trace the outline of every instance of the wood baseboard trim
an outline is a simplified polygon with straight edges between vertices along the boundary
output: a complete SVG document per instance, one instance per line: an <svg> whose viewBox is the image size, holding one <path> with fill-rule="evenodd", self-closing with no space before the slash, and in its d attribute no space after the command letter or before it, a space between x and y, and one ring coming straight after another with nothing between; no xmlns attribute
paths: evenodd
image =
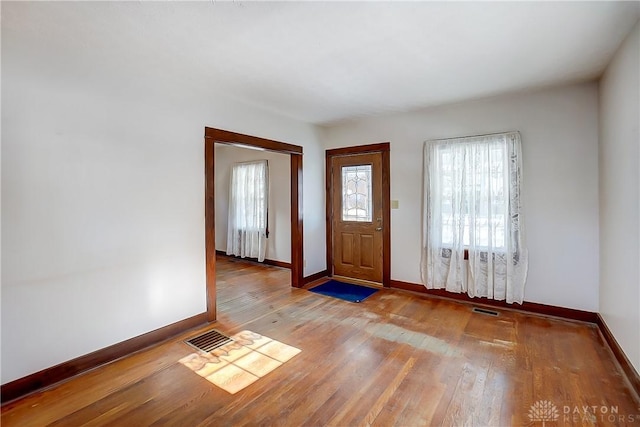
<svg viewBox="0 0 640 427"><path fill-rule="evenodd" d="M265 260L259 264L263 264L275 266L288 269L291 269L291 263L269 259L265 259ZM255 262L260 262L255 258L251 258L247 257L243 258L230 255L227 255L225 251L216 250L216 255L241 260Z"/></svg>
<svg viewBox="0 0 640 427"><path fill-rule="evenodd" d="M472 298L465 294L458 294L439 289L427 289L421 284L416 284L402 281L392 280L391 287L425 294L458 301L479 305L516 310L532 313L597 324L597 313L568 308L553 306L525 301L522 305L518 304L509 304L503 301L498 301L480 297Z"/></svg>
<svg viewBox="0 0 640 427"><path fill-rule="evenodd" d="M328 277L329 273L329 271L328 270L324 270L303 278L303 282L302 284L303 286L320 279L326 277Z"/></svg>
<svg viewBox="0 0 640 427"><path fill-rule="evenodd" d="M620 366L625 374L636 394L636 397L640 397L640 376L622 349L604 320L598 312L597 317L597 325L605 341L610 348Z"/></svg>
<svg viewBox="0 0 640 427"><path fill-rule="evenodd" d="M512 304L508 304L502 301L496 301L485 298L472 298L465 294L457 294L441 290L430 290L421 285L401 281L391 280L391 287L439 297L441 298L498 308L505 308L518 310L526 312L591 323L596 325L601 333L605 343L608 345L637 396L640 396L640 376L629 360L600 314L596 313L562 307L551 306L543 304L528 302L525 301L522 305Z"/></svg>
<svg viewBox="0 0 640 427"><path fill-rule="evenodd" d="M207 313L204 312L141 335L76 358L71 360L15 380L0 386L0 401L2 405L70 378L95 368L126 356L171 338L190 329L207 323Z"/></svg>

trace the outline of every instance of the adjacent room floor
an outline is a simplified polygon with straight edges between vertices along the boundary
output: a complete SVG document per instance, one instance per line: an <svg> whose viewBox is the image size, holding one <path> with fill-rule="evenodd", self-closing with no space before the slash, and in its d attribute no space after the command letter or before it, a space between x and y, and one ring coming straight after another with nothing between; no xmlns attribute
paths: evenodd
<svg viewBox="0 0 640 427"><path fill-rule="evenodd" d="M218 321L212 326L229 336L248 330L301 350L297 355L232 395L179 362L195 351L182 341L212 327L197 328L179 337L94 370L55 387L2 407L2 426L89 425L147 426L265 425L318 426L331 425L426 426L453 425L486 426L557 425L640 425L640 405L594 325L547 318L502 309L497 317L472 312L470 305L393 290L378 292L361 303L352 303L289 287L289 270L223 258L218 259Z"/></svg>

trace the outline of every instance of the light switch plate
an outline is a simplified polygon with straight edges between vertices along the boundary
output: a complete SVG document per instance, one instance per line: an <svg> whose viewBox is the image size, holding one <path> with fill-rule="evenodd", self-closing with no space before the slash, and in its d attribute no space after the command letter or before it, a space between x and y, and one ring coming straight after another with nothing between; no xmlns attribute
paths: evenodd
<svg viewBox="0 0 640 427"><path fill-rule="evenodd" d="M397 200L392 200L391 203L391 209L399 209L399 201Z"/></svg>

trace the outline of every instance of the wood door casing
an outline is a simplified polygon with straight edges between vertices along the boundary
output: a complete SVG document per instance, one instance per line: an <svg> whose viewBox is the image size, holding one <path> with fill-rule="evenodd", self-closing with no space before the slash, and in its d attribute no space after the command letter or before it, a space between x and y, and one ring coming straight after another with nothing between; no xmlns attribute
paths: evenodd
<svg viewBox="0 0 640 427"><path fill-rule="evenodd" d="M331 203L332 249L333 257L332 273L336 275L380 283L383 283L383 229L384 221L382 179L382 152L331 157ZM343 218L343 172L344 168L354 166L371 166L371 205L370 220L361 221L351 220Z"/></svg>
<svg viewBox="0 0 640 427"><path fill-rule="evenodd" d="M205 127L205 207L205 262L207 313L207 321L216 321L216 284L215 251L215 156L214 145L217 143L259 148L264 150L282 153L290 155L291 192L291 286L300 287L314 279L304 276L302 189L303 167L302 163L303 147L268 139L237 133L220 129Z"/></svg>

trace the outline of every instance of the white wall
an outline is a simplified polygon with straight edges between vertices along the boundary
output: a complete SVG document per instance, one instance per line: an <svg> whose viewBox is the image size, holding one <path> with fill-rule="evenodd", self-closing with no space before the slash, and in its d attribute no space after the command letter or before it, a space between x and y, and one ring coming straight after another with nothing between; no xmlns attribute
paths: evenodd
<svg viewBox="0 0 640 427"><path fill-rule="evenodd" d="M422 150L424 140L515 130L521 131L523 141L525 222L530 257L528 278L525 291L525 301L592 311L598 310L598 112L597 87L595 82L475 101L417 111L363 119L324 128L323 138L326 148L331 148L385 141L391 142L391 198L399 201L399 210L392 210L391 275L394 280L420 283L421 208L422 192Z"/></svg>
<svg viewBox="0 0 640 427"><path fill-rule="evenodd" d="M640 133L639 128L640 114L640 21L619 49L600 82L600 263L600 312L606 323L636 369L640 373L640 205L640 158Z"/></svg>
<svg viewBox="0 0 640 427"><path fill-rule="evenodd" d="M19 28L3 29L2 69L2 384L205 311L204 210L204 126L216 127L304 146L305 163L323 165L323 156L314 127L218 96L204 98L194 92L169 83L147 92L133 79L125 84L96 67L81 69L68 67L74 58L57 58L45 49L35 49L46 40L29 40L32 45L20 43ZM306 275L324 269L324 246L316 243L324 240L324 210L313 200L304 203ZM304 192L322 192L325 184L321 168L304 166Z"/></svg>
<svg viewBox="0 0 640 427"><path fill-rule="evenodd" d="M229 145L215 144L215 185L216 203L215 210L216 232L216 250L227 251L227 233L230 179L231 170L234 163L266 159L269 165L269 213L268 217L269 233L266 250L266 259L290 263L291 259L291 226L290 221L291 215L290 208L291 204L290 171L290 155L242 148Z"/></svg>

